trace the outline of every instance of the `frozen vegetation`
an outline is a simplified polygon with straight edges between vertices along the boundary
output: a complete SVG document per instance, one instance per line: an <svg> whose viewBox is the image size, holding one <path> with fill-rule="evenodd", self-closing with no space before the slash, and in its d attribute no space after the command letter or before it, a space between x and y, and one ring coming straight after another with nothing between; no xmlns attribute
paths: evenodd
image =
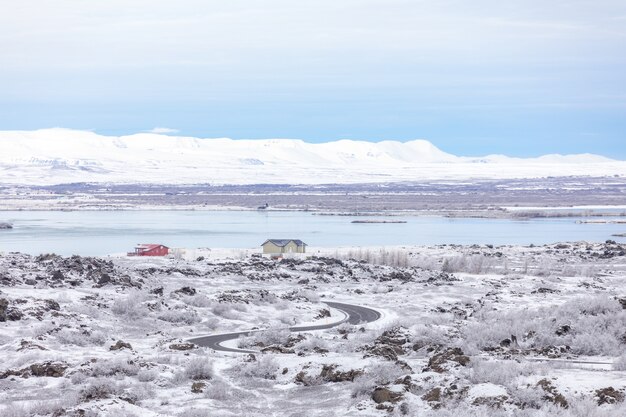
<svg viewBox="0 0 626 417"><path fill-rule="evenodd" d="M35 256L13 253L0 255L0 413L4 417L41 416L357 416L572 416L609 417L625 415L626 365L626 247L608 240L605 244L563 243L537 247L449 246L331 250L321 256L277 261L256 257L213 259L167 259L60 257L52 254ZM383 314L381 320L361 325L343 324L328 330L290 334L286 327L296 324L334 322L342 316L323 302L332 300L375 308ZM262 330L231 343L257 352L252 354L218 352L189 343L194 336L253 329Z"/></svg>

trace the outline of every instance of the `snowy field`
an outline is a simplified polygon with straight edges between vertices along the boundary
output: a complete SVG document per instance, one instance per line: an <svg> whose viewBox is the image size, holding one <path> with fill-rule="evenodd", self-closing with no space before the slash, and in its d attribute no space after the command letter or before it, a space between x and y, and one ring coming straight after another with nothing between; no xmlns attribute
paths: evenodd
<svg viewBox="0 0 626 417"><path fill-rule="evenodd" d="M187 251L166 259L113 257L101 258L42 256L34 257L16 253L0 254L0 415L4 417L39 416L345 416L625 416L626 348L626 247L610 241L604 244L566 243L536 247L447 246L331 249L314 257L288 258L278 261L258 257L244 251ZM286 327L304 323L328 323L341 319L340 311L328 308L324 301L336 301L375 308L383 317L365 325L343 324L332 329L290 334ZM258 351L254 355L219 352L189 344L186 340L197 336L252 329L261 331L232 342L232 346Z"/></svg>

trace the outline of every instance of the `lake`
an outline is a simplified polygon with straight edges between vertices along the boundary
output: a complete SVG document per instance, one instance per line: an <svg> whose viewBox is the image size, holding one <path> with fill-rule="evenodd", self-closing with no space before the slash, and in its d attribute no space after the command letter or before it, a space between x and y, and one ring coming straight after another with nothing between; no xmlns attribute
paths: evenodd
<svg viewBox="0 0 626 417"><path fill-rule="evenodd" d="M564 241L584 241L601 242L610 239L624 242L625 238L614 238L612 234L626 232L626 224L578 224L579 218L545 218L525 220L432 217L428 216L377 217L382 220L401 220L407 223L352 224L351 220L362 220L366 217L332 216L314 215L310 212L240 211L6 211L0 213L0 221L10 221L14 229L0 231L0 252L18 251L34 254L54 252L63 255L104 255L131 251L136 243L161 243L173 248L213 247L218 248L257 248L267 238L300 238L312 247L421 245L452 243L459 244L540 244Z"/></svg>

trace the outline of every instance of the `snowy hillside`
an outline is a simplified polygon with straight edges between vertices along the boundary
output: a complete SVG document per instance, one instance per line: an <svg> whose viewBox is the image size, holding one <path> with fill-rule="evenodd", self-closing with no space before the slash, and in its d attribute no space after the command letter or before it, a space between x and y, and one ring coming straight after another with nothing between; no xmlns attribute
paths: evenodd
<svg viewBox="0 0 626 417"><path fill-rule="evenodd" d="M591 175L597 176L626 175L626 163L591 154L575 155L548 155L532 159L510 158L499 154L477 158L456 156L443 152L426 140L404 142L385 141L377 143L347 140L316 144L308 143L301 140L281 139L254 140L204 139L143 133L120 137L102 136L91 132L62 129L47 129L34 131L0 131L0 182L6 184L51 184L77 182L153 183L201 183L224 184L284 183L301 184L413 181L428 179L505 178L528 178L550 176Z"/></svg>

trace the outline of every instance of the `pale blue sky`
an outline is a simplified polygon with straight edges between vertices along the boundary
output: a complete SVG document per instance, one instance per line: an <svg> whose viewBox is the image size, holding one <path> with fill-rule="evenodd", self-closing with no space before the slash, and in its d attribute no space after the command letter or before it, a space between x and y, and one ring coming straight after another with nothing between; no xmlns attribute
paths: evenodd
<svg viewBox="0 0 626 417"><path fill-rule="evenodd" d="M319 142L345 138L372 140L425 138L449 153L468 155L495 153L526 156L557 152L564 153L592 152L626 160L626 3L622 0L581 1L495 0L231 0L227 1L197 0L160 1L0 0L0 130L63 127L94 130L106 134L128 134L164 126L190 136L248 138L289 137Z"/></svg>

